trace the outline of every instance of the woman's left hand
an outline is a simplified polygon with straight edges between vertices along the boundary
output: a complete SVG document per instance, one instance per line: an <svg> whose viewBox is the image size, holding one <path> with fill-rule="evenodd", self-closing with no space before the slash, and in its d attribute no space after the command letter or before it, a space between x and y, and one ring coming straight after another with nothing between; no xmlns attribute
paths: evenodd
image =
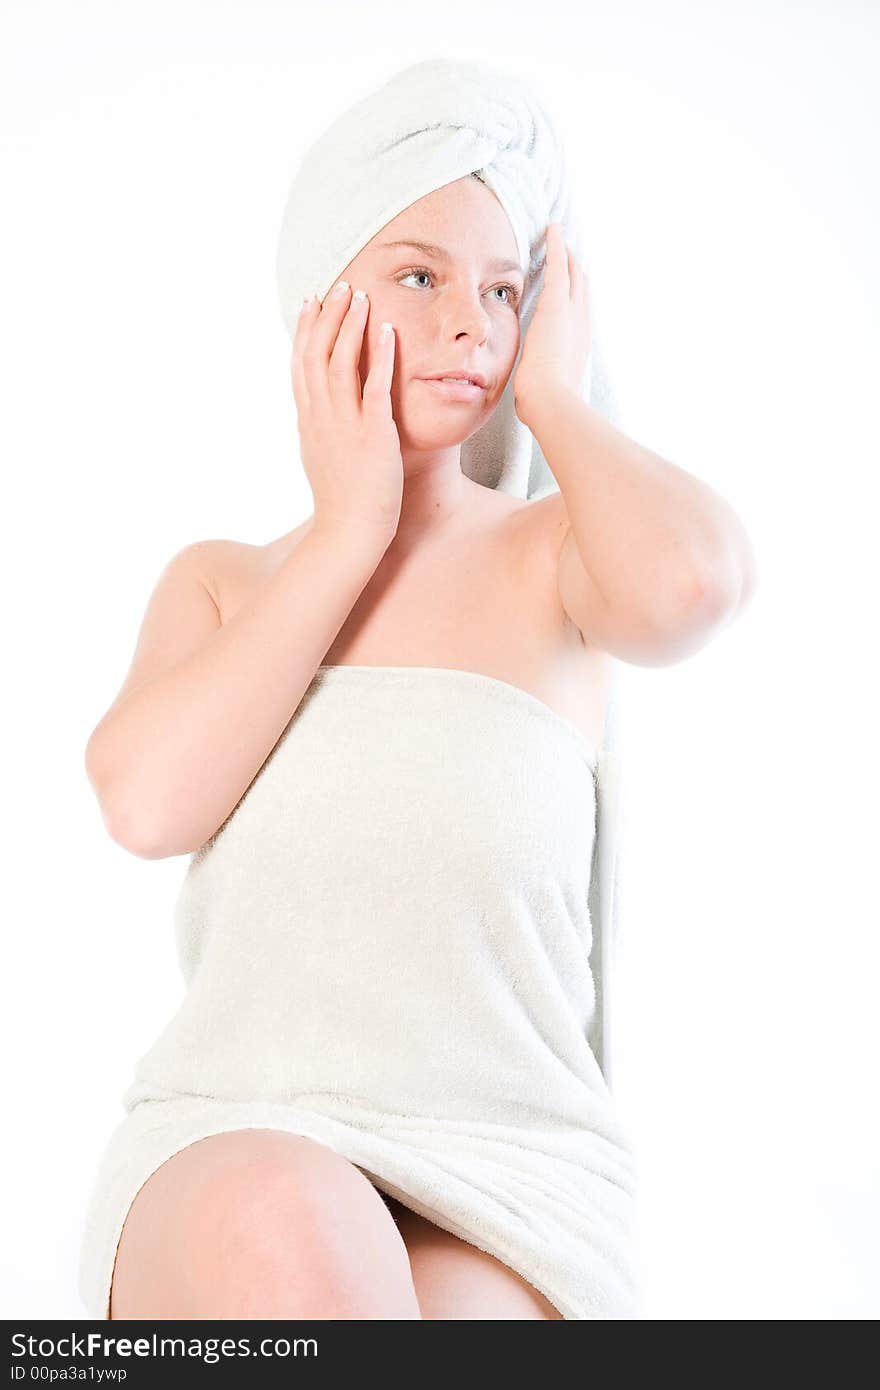
<svg viewBox="0 0 880 1390"><path fill-rule="evenodd" d="M564 240L560 222L548 224L546 235L546 253L543 284L529 325L518 365L514 374L514 396L517 409L548 385L563 386L580 395L592 343L587 280L586 274Z"/></svg>

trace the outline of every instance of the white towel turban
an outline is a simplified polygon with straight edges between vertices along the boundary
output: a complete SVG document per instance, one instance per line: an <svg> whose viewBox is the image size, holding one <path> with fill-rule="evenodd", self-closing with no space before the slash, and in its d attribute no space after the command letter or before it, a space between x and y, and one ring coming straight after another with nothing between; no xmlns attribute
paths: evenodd
<svg viewBox="0 0 880 1390"><path fill-rule="evenodd" d="M277 280L284 322L292 340L303 297L314 290L323 298L346 266L387 223L426 194L472 173L481 179L498 198L512 225L526 282L520 313L522 347L543 280L546 226L560 221L563 235L579 262L584 265L581 229L572 205L562 148L549 116L525 82L483 62L432 58L404 69L338 117L306 153L294 178L284 212L277 257ZM534 498L559 489L536 440L515 413L513 387L515 364L502 397L488 421L461 445L461 470L474 481L522 498ZM592 352L582 388L582 397L613 422L616 416L592 312Z"/></svg>

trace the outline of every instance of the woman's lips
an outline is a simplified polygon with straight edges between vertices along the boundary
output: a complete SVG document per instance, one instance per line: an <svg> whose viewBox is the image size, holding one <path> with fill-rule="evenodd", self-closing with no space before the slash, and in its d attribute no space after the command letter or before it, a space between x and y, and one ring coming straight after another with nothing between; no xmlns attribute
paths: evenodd
<svg viewBox="0 0 880 1390"><path fill-rule="evenodd" d="M437 394L446 399L452 401L471 402L481 398L485 392L483 388L468 382L460 381L453 382L440 379L419 379L435 390Z"/></svg>

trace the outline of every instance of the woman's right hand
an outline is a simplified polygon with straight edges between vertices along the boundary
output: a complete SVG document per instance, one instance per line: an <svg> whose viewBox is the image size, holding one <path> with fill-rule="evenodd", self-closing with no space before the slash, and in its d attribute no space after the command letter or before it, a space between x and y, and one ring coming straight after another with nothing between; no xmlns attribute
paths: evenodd
<svg viewBox="0 0 880 1390"><path fill-rule="evenodd" d="M317 297L301 309L294 339L291 369L303 466L313 493L315 525L346 525L389 543L399 523L403 489L403 465L397 428L393 417L390 394L394 362L395 337L393 327L384 343L379 336L372 346L372 362L361 391L359 367L369 309L368 298L356 299L348 286L340 294L330 293L322 303Z"/></svg>

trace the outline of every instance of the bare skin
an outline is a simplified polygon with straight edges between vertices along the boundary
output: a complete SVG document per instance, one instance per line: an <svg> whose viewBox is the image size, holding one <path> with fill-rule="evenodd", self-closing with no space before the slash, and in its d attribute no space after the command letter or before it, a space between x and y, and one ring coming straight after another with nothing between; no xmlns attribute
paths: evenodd
<svg viewBox="0 0 880 1390"><path fill-rule="evenodd" d="M206 1138L172 1156L147 1180L131 1205L119 1244L112 1288L111 1318L562 1319L560 1311L511 1267L378 1190L354 1164L314 1141L278 1131L242 1130ZM606 653L586 645L561 608L554 576L562 533L558 498L528 504L471 483L473 500L446 529L411 550L389 548L325 657L325 664L444 666L487 674L521 687L576 725L595 746L601 744L610 662ZM221 540L210 546L211 574L204 574L224 623L297 541L312 519L262 547Z"/></svg>
<svg viewBox="0 0 880 1390"><path fill-rule="evenodd" d="M421 1318L405 1247L375 1186L349 1161L313 1140L276 1130L242 1129L203 1138L177 1152L152 1174L138 1192L128 1212L118 1246L112 1286L111 1319L374 1319Z"/></svg>
<svg viewBox="0 0 880 1390"><path fill-rule="evenodd" d="M324 657L323 664L436 666L475 671L519 686L575 725L596 749L602 742L612 664L607 652L586 643L561 606L556 580L558 555L564 533L564 504L560 494L530 504L468 481L469 501L438 533L408 548L391 544ZM311 518L265 546L216 541L212 572L204 576L225 623L290 552L311 522Z"/></svg>
<svg viewBox="0 0 880 1390"><path fill-rule="evenodd" d="M112 1284L110 1314L111 1320L288 1319L344 1320L561 1319L561 1313L512 1269L380 1192L359 1168L329 1148L309 1138L276 1130L244 1129L208 1136L175 1153L146 1180L130 1205L118 1246Z"/></svg>

